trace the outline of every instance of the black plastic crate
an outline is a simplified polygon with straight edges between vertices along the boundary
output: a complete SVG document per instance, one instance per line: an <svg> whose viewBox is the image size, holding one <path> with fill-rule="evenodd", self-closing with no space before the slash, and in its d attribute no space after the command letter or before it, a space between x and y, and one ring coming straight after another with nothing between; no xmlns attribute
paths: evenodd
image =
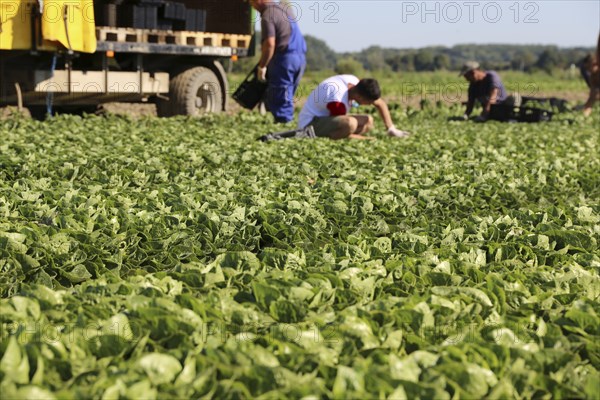
<svg viewBox="0 0 600 400"><path fill-rule="evenodd" d="M160 30L173 30L173 22L172 20L159 18L157 24L157 29Z"/></svg>
<svg viewBox="0 0 600 400"><path fill-rule="evenodd" d="M94 3L94 17L96 26L100 26L117 27L117 4L102 4Z"/></svg>
<svg viewBox="0 0 600 400"><path fill-rule="evenodd" d="M168 2L164 2L160 8L160 17L166 19L179 20L183 21L186 20L186 7L184 4L170 1L166 1Z"/></svg>
<svg viewBox="0 0 600 400"><path fill-rule="evenodd" d="M568 110L568 101L565 99L554 97L545 98L535 97L527 97L523 96L521 106L528 104L529 107L537 108L541 108L541 106L549 107L553 111L564 112Z"/></svg>
<svg viewBox="0 0 600 400"><path fill-rule="evenodd" d="M256 76L256 72L258 68L258 63L235 91L232 96L235 101L243 107L250 110L254 109L264 98L267 88L267 82L259 81Z"/></svg>
<svg viewBox="0 0 600 400"><path fill-rule="evenodd" d="M157 29L158 17L158 9L156 6L144 5L131 5L127 4L119 7L118 19L120 27L129 27L139 29Z"/></svg>
<svg viewBox="0 0 600 400"><path fill-rule="evenodd" d="M531 107L523 107L511 106L500 104L491 105L489 118L493 120L504 122L538 122L551 121L553 115L552 111Z"/></svg>
<svg viewBox="0 0 600 400"><path fill-rule="evenodd" d="M551 121L553 114L553 112L546 110L538 108L520 107L518 121L521 122L538 122Z"/></svg>
<svg viewBox="0 0 600 400"><path fill-rule="evenodd" d="M202 32L206 31L206 18L207 14L206 10L200 9L187 9L185 21L174 21L173 26L175 30L191 31L195 31Z"/></svg>

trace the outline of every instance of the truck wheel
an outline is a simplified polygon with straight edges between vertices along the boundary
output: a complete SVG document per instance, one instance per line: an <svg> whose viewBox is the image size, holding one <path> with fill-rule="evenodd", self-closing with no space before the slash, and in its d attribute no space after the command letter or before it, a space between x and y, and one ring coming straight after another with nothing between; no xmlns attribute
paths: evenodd
<svg viewBox="0 0 600 400"><path fill-rule="evenodd" d="M169 89L170 105L170 111L171 115L187 115L196 116L201 114L218 112L222 110L223 93L218 78L210 69L203 67L194 67L181 73L171 80Z"/></svg>

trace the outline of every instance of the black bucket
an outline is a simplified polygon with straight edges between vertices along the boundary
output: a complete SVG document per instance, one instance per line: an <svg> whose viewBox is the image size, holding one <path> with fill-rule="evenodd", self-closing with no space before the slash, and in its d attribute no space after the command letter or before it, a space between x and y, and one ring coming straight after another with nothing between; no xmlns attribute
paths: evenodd
<svg viewBox="0 0 600 400"><path fill-rule="evenodd" d="M493 104L490 109L489 119L504 122L514 121L515 122L526 122L530 123L551 121L553 116L553 111L530 107L518 107L501 104Z"/></svg>
<svg viewBox="0 0 600 400"><path fill-rule="evenodd" d="M267 88L267 82L259 81L256 77L256 72L258 67L258 63L237 89L232 96L235 101L243 107L250 110L254 109L263 99Z"/></svg>

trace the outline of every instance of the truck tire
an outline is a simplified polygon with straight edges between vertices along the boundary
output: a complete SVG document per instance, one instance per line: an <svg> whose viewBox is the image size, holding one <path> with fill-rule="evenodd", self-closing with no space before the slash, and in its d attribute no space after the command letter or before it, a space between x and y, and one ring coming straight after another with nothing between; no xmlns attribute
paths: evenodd
<svg viewBox="0 0 600 400"><path fill-rule="evenodd" d="M210 69L203 67L194 67L181 73L171 80L169 89L170 107L165 107L165 105L158 105L159 112L164 111L170 115L186 115L195 116L207 113L214 113L222 111L223 91L216 75Z"/></svg>

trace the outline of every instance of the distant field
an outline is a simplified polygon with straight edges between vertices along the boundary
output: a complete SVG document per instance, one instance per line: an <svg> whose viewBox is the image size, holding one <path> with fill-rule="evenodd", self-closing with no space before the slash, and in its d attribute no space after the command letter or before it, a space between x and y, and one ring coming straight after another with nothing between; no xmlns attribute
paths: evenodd
<svg viewBox="0 0 600 400"><path fill-rule="evenodd" d="M421 101L425 99L433 103L440 101L448 105L465 101L468 83L454 72L440 71L436 72L366 73L364 77L374 77L379 80L384 92L384 97L387 101L405 106L418 106ZM539 97L555 97L564 98L575 103L583 103L587 98L587 86L577 71L573 72L557 72L554 76L544 73L529 74L513 71L501 71L500 74L508 90L512 92L519 92L522 96ZM297 95L300 106L310 92L321 81L335 72L308 72L303 79ZM234 73L230 78L231 85L234 89L245 77Z"/></svg>

